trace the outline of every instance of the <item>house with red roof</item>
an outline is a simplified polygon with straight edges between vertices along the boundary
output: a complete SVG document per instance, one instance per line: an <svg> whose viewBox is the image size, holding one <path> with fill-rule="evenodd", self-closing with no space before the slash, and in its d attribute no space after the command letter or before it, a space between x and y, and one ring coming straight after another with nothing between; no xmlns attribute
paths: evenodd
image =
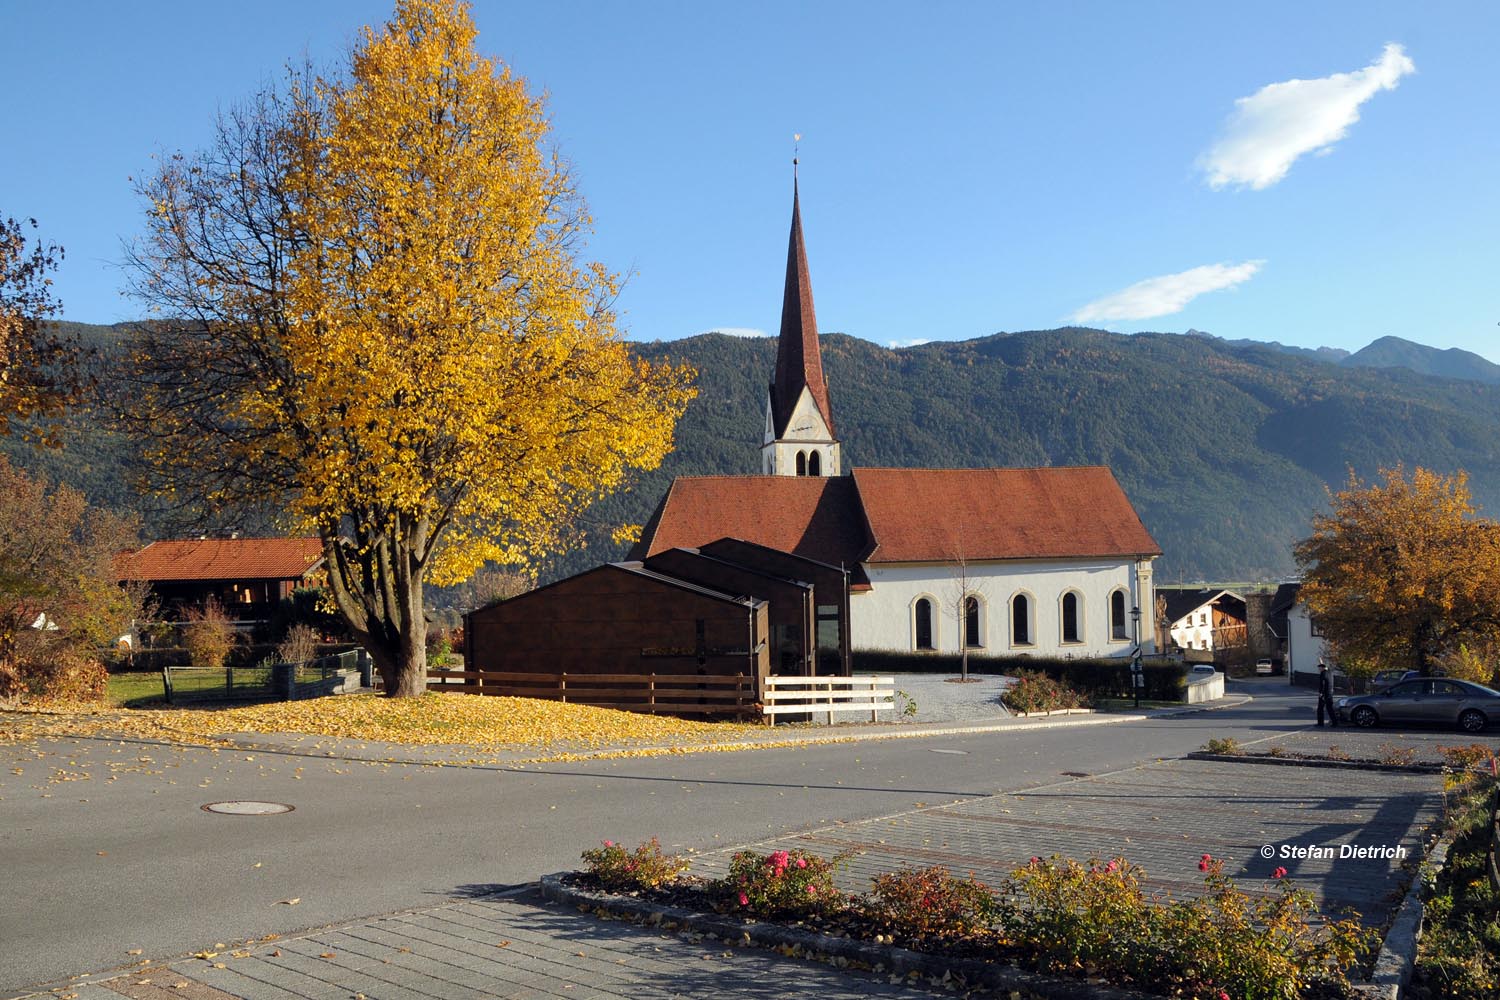
<svg viewBox="0 0 1500 1000"><path fill-rule="evenodd" d="M697 548L731 538L843 568L848 576L848 639L854 649L954 652L964 649L1001 654L1121 656L1154 649L1152 563L1162 553L1108 467L939 469L844 468L827 379L823 373L796 181L776 367L766 397L760 475L676 478L652 515L629 558L646 561L668 550Z"/></svg>
<svg viewBox="0 0 1500 1000"><path fill-rule="evenodd" d="M278 603L297 588L319 585L323 568L323 547L318 537L270 538L205 538L157 541L123 557L118 565L121 580L147 582L160 601L165 615L215 598L232 618L244 620L267 618Z"/></svg>

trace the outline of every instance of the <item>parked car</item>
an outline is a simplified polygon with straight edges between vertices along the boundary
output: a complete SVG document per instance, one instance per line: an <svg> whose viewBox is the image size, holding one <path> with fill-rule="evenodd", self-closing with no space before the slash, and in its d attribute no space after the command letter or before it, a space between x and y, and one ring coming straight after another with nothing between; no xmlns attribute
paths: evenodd
<svg viewBox="0 0 1500 1000"><path fill-rule="evenodd" d="M1216 668L1211 664L1198 664L1191 667L1188 677L1189 682L1206 678L1210 678L1216 674Z"/></svg>
<svg viewBox="0 0 1500 1000"><path fill-rule="evenodd" d="M1340 718L1362 727L1369 727L1388 722L1411 722L1452 725L1466 732L1481 732L1493 721L1500 720L1500 692L1472 682L1443 678L1419 678L1400 681L1374 694L1338 699L1336 706Z"/></svg>
<svg viewBox="0 0 1500 1000"><path fill-rule="evenodd" d="M1274 671L1274 665L1272 660L1268 658L1260 658L1255 663L1255 673L1258 675L1271 675Z"/></svg>

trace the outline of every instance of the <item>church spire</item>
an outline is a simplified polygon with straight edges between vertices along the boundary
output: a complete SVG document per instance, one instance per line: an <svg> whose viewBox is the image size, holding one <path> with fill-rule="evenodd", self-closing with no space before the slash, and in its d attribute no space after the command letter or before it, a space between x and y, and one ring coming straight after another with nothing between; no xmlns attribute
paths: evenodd
<svg viewBox="0 0 1500 1000"><path fill-rule="evenodd" d="M778 438L784 436L803 388L808 390L826 425L829 437L833 437L834 429L826 382L823 374L811 285L800 216L800 201L794 160L794 198L776 368L771 392L774 432Z"/></svg>
<svg viewBox="0 0 1500 1000"><path fill-rule="evenodd" d="M835 434L826 380L824 376L800 212L800 198L794 160L794 196L781 321L774 377L769 387L762 450L762 471L769 475L836 476L841 474L840 446Z"/></svg>

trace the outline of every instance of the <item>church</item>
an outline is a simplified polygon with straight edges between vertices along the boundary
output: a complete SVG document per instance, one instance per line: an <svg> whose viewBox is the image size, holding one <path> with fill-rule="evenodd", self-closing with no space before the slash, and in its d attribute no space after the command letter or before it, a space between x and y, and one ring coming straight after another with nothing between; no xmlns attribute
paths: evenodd
<svg viewBox="0 0 1500 1000"><path fill-rule="evenodd" d="M1105 467L943 469L845 468L828 383L824 376L796 180L776 364L766 399L759 474L677 478L652 514L629 558L644 562L674 549L696 549L730 538L843 569L848 577L847 641L856 654L862 650L1088 657L1122 657L1154 649L1152 563L1162 553L1111 472Z"/></svg>

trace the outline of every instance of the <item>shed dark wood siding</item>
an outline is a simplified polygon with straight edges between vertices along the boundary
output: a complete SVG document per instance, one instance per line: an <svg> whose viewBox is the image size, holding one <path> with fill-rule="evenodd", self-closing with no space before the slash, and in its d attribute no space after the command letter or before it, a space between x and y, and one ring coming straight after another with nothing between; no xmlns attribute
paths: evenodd
<svg viewBox="0 0 1500 1000"><path fill-rule="evenodd" d="M816 636L815 588L814 584L716 558L688 549L677 548L664 551L644 561L647 569L723 593L748 596L768 601L768 618L771 631L770 669L775 674L812 675Z"/></svg>
<svg viewBox="0 0 1500 1000"><path fill-rule="evenodd" d="M548 673L753 675L758 692L769 668L767 604L668 581L629 565L609 564L478 610L466 616L466 667L471 670Z"/></svg>
<svg viewBox="0 0 1500 1000"><path fill-rule="evenodd" d="M817 658L817 674L849 676L852 670L850 647L850 609L849 604L850 576L843 568L809 558L740 539L725 537L697 547L702 554L772 574L813 583L815 609L834 608L836 637L835 644L820 646Z"/></svg>

